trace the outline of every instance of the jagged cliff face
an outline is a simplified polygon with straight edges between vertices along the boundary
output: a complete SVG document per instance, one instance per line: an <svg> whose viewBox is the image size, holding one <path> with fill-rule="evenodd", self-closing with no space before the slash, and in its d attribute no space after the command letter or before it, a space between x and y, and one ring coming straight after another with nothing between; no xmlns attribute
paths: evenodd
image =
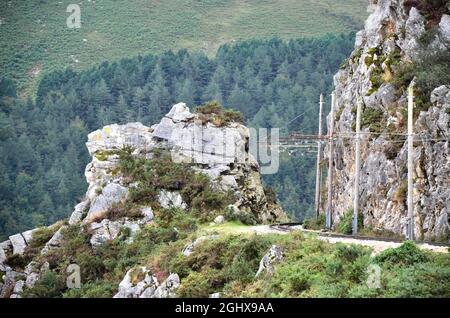
<svg viewBox="0 0 450 318"><path fill-rule="evenodd" d="M363 113L362 160L360 204L364 219L364 227L387 230L401 235L405 234L407 216L405 184L407 173L407 144L401 134L406 132L406 115L407 103L406 94L392 83L398 75L396 71L402 66L420 59L421 40L430 22L414 7L407 7L411 1L395 0L379 0L376 9L366 22L365 29L357 34L355 49L348 63L334 77L337 98L336 121L336 133L350 137L355 127L357 99L363 98ZM435 89L429 98L430 107L416 115L415 132L418 136L414 145L414 198L416 215L415 232L418 238L448 240L450 212L450 150L449 146L450 130L450 86L440 86ZM334 224L337 224L342 217L352 206L355 155L354 138L337 138L335 151L334 210ZM429 37L427 52L449 51L450 46L450 16L444 13Z"/></svg>

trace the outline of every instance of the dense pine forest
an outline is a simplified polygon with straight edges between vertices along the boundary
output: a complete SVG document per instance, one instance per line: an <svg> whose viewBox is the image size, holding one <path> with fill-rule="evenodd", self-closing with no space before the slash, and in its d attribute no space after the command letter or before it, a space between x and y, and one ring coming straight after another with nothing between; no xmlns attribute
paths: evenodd
<svg viewBox="0 0 450 318"><path fill-rule="evenodd" d="M87 71L78 72L68 69L47 74L40 83L36 98L25 101L19 98L14 83L6 78L0 78L0 240L8 235L67 217L86 190L84 170L89 158L85 144L88 133L110 123L122 123L139 121L148 126L158 122L174 103L184 101L191 108L210 100L216 100L226 107L242 112L249 127L280 127L283 135L292 131L317 133L319 93L329 96L332 88L332 77L353 48L354 34L336 36L329 35L319 39L304 39L285 41L279 39L247 41L220 47L215 58L209 58L203 53L191 53L185 50L121 60L114 63L106 62ZM264 177L266 185L274 188L285 210L296 219L303 219L312 214L314 199L315 154L290 156L283 154L279 174Z"/></svg>

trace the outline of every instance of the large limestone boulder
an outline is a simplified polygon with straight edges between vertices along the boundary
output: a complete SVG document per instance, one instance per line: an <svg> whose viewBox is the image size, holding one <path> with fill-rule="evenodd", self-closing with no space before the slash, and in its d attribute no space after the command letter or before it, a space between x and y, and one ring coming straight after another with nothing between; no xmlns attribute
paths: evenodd
<svg viewBox="0 0 450 318"><path fill-rule="evenodd" d="M191 112L185 104L181 103L173 106L169 113L162 119L160 123L151 127L147 127L139 123L134 123L123 125L110 125L90 134L86 144L93 159L86 169L86 176L89 186L86 196L86 200L76 207L70 219L70 225L79 222L87 210L86 223L94 221L100 222L105 212L113 205L126 199L128 194L128 187L133 186L126 183L116 169L119 161L118 150L125 146L132 147L134 155L139 155L151 159L155 148L162 149L169 151L174 162L190 163L194 171L208 175L218 191L233 191L237 198L236 205L245 212L253 214L255 218L261 222L269 222L284 221L288 219L286 215L278 205L267 202L259 174L259 167L256 161L249 152L249 140L250 136L248 128L238 123L233 123L223 126L217 126L210 122L204 123L200 115ZM178 192L162 190L158 198L161 207L166 208L174 207L184 209L188 208Z"/></svg>

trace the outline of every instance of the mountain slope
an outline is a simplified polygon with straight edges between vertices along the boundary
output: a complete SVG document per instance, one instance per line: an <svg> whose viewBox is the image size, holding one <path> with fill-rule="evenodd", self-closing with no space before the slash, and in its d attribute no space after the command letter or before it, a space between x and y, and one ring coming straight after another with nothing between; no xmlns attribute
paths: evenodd
<svg viewBox="0 0 450 318"><path fill-rule="evenodd" d="M312 235L296 230L288 234L270 229L243 225L282 221L286 217L275 201L267 196L259 180L259 166L249 152L249 130L237 122L239 118L235 112L219 108L216 104L208 104L193 113L183 104L176 104L157 126L147 127L139 123L107 126L88 135L87 145L93 161L86 166L86 178L90 186L83 201L77 205L70 219L45 227L10 236L10 240L0 243L0 298L38 297L43 298L77 298L112 297L117 298L276 297L447 297L450 293L450 260L446 249L442 248L439 254L424 250L410 242L383 251L353 244L327 242ZM370 273L378 268L383 278ZM219 149L236 149L224 155Z"/></svg>
<svg viewBox="0 0 450 318"><path fill-rule="evenodd" d="M65 22L69 15L66 11L67 6L74 2L69 0L57 1L41 0L43 1L0 1L0 68L3 74L15 80L22 91L33 92L42 74L69 66L76 69L84 69L106 60L110 61L121 58L183 48L203 50L212 55L222 43L240 40L278 36L285 38L297 38L303 36L319 36L328 33L339 33L355 31L361 26L366 14L367 0L326 0L322 1L296 0L209 0L205 1L189 0L152 0L118 1L107 0L93 1L85 1L80 4L81 12L81 29L68 29Z"/></svg>

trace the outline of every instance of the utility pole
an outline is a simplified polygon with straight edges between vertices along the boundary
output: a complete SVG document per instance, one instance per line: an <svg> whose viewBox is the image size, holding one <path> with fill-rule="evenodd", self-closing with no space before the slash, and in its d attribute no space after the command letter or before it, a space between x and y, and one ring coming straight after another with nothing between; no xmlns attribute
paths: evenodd
<svg viewBox="0 0 450 318"><path fill-rule="evenodd" d="M355 157L355 169L354 190L353 212L354 212L353 218L352 231L353 235L356 235L358 231L358 225L359 203L359 193L360 171L361 142L360 137L361 121L362 101L360 97L357 102L356 128L356 134Z"/></svg>
<svg viewBox="0 0 450 318"><path fill-rule="evenodd" d="M326 213L326 229L330 230L332 225L332 212L333 206L332 202L333 190L333 178L334 146L333 136L334 132L334 118L335 116L334 112L335 110L336 96L334 91L331 96L331 105L330 118L329 141L329 158L328 181L328 205Z"/></svg>
<svg viewBox="0 0 450 318"><path fill-rule="evenodd" d="M414 168L413 157L413 140L414 136L413 131L413 119L414 97L414 80L410 85L408 89L408 194L407 201L408 213L407 232L406 236L407 240L414 240L414 225L415 221L414 216L414 209L413 192L414 188L413 179L413 172Z"/></svg>
<svg viewBox="0 0 450 318"><path fill-rule="evenodd" d="M321 93L320 97L319 108L319 120L318 139L319 137L318 144L317 164L316 169L316 184L315 205L316 219L320 218L319 217L320 209L320 201L321 179L321 168L320 166L322 158L322 144L321 140L323 131L322 127L323 115L323 96Z"/></svg>

